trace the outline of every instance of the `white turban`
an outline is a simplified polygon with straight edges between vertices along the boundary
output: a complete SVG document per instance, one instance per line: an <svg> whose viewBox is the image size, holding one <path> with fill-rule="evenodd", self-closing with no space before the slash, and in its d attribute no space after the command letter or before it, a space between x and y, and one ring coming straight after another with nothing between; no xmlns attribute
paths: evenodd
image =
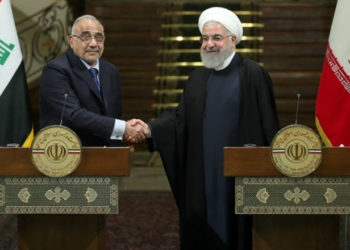
<svg viewBox="0 0 350 250"><path fill-rule="evenodd" d="M225 8L219 7L214 7L207 9L201 13L198 23L199 29L201 33L203 32L203 28L206 23L211 21L220 23L221 24L231 33L236 36L236 44L237 44L241 41L243 34L243 27L241 22L237 15L231 11Z"/></svg>

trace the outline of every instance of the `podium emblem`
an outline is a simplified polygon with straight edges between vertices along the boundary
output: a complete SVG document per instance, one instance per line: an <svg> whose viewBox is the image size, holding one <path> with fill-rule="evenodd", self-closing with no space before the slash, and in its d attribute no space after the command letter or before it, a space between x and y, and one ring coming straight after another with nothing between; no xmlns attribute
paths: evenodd
<svg viewBox="0 0 350 250"><path fill-rule="evenodd" d="M322 143L319 137L311 128L298 124L288 126L280 130L275 136L272 141L271 148L271 156L274 166L283 174L290 177L303 177L308 175L317 169L321 162L322 156Z"/></svg>
<svg viewBox="0 0 350 250"><path fill-rule="evenodd" d="M79 137L75 133L75 132L68 128L63 126L57 126L55 125L44 128L38 132L33 141L31 150L32 154L32 161L35 167L43 174L50 177L63 177L73 172L78 166L81 160L81 143Z"/></svg>

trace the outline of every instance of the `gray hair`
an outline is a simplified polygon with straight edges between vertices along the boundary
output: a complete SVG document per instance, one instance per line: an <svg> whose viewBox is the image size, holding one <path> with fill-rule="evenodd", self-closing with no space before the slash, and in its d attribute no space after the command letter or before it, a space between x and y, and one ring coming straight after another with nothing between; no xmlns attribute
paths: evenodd
<svg viewBox="0 0 350 250"><path fill-rule="evenodd" d="M71 35L72 35L76 34L74 33L76 24L80 21L86 19L92 20L97 22L103 27L102 23L95 17L91 15L84 15L79 17L74 21L74 22L72 26Z"/></svg>

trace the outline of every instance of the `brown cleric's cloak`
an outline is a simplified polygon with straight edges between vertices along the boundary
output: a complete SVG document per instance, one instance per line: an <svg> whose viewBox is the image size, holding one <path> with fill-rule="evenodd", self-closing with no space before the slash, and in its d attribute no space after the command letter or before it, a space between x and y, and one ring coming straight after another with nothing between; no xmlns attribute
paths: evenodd
<svg viewBox="0 0 350 250"><path fill-rule="evenodd" d="M195 70L189 77L177 108L165 110L159 118L149 123L152 130L152 138L149 142L150 149L159 151L179 210L180 224L181 249L191 250L202 249L213 249L213 244L219 248L219 244L215 243L215 234L211 231L206 222L206 212L205 189L203 158L203 112L205 108L206 92L206 83L212 70L202 67ZM242 102L242 109L240 113L240 130L239 137L240 145L253 143L259 146L269 145L278 128L278 121L271 80L267 72L255 62L241 57L236 53L240 70L240 78ZM251 241L249 231L251 227L249 217L245 216L235 216L237 225L235 237L242 242L237 243L237 249L249 249Z"/></svg>

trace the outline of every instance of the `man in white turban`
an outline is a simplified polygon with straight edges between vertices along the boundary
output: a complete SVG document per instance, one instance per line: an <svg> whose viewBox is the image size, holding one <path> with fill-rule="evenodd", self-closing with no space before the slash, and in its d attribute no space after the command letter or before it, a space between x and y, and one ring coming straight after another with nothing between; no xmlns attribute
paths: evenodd
<svg viewBox="0 0 350 250"><path fill-rule="evenodd" d="M237 15L233 12L227 9L220 7L212 7L202 12L199 18L198 24L200 32L202 35L204 25L209 22L216 22L221 24L232 34L236 37L236 44L237 44L241 41L243 34L243 27L241 22Z"/></svg>
<svg viewBox="0 0 350 250"><path fill-rule="evenodd" d="M216 7L204 10L199 19L199 26L202 41L201 52L204 67L200 67L191 73L183 91L179 104L176 108L164 111L160 118L151 121L145 131L150 136L149 143L150 149L159 151L179 210L181 250L206 250L251 249L251 225L250 217L236 216L234 212L234 180L223 176L223 146L242 146L246 144L255 144L259 146L268 146L278 129L278 121L271 80L267 72L259 65L251 60L243 58L235 51L236 45L242 40L243 31L241 22L233 12L223 8Z"/></svg>
<svg viewBox="0 0 350 250"><path fill-rule="evenodd" d="M212 7L202 12L199 18L198 24L201 35L202 43L201 56L203 63L205 67L219 70L226 67L231 61L233 56L232 55L235 49L237 44L241 41L243 34L243 27L241 22L237 15L231 11L227 9L220 7ZM223 34L216 34L208 35L209 29L211 29L212 34L214 27L216 32L218 27L223 28ZM219 53L209 53L214 51ZM226 44L226 39L229 44Z"/></svg>

